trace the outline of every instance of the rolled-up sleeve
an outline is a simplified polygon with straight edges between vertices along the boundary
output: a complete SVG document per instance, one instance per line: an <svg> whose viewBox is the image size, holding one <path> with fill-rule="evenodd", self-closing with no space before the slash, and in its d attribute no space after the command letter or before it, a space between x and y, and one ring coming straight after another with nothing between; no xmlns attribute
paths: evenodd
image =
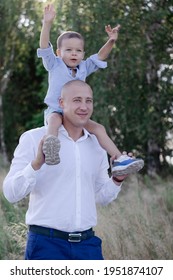
<svg viewBox="0 0 173 280"><path fill-rule="evenodd" d="M53 47L49 42L49 47L45 49L38 48L37 51L37 56L38 58L42 58L43 62L43 64L46 70L49 71L53 68L56 62L56 58L57 58L54 53L53 48Z"/></svg>
<svg viewBox="0 0 173 280"><path fill-rule="evenodd" d="M97 71L97 70L102 68L102 69L107 67L107 63L108 62L104 61L98 59L98 54L94 54L92 55L88 58L87 58L85 62L86 62L87 76L96 71Z"/></svg>
<svg viewBox="0 0 173 280"><path fill-rule="evenodd" d="M106 68L107 67L107 63L108 62L104 61L98 59L98 54L94 54L90 56L90 60L99 68Z"/></svg>

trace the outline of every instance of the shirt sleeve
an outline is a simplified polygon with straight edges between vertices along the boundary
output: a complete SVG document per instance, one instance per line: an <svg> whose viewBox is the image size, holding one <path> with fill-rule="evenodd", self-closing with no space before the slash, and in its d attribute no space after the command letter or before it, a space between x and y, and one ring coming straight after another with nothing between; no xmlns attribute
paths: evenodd
<svg viewBox="0 0 173 280"><path fill-rule="evenodd" d="M88 58L87 58L85 62L86 62L87 76L101 68L103 69L107 67L107 63L108 62L104 61L98 59L98 54L94 54L92 55Z"/></svg>
<svg viewBox="0 0 173 280"><path fill-rule="evenodd" d="M32 139L29 134L30 133L24 133L21 137L19 141L19 143L14 153L14 157L8 174L7 175L3 183L3 191L4 195L9 202L12 203L18 202L29 194L35 186L36 182L36 177L37 171L34 170L31 165L31 162L33 158L34 154L34 150L33 149L28 147L34 147L31 143Z"/></svg>
<svg viewBox="0 0 173 280"><path fill-rule="evenodd" d="M38 48L37 51L37 56L38 58L42 58L43 64L46 70L49 71L53 68L56 63L56 61L57 57L55 55L53 49L53 47L50 42L49 45L49 47L45 49Z"/></svg>
<svg viewBox="0 0 173 280"><path fill-rule="evenodd" d="M96 203L103 205L107 205L108 204L117 198L118 195L121 190L121 185L116 185L110 177L109 178L108 171L108 167L109 167L106 153L103 152L103 159L101 165L99 169L99 173L96 180L95 189L95 195Z"/></svg>

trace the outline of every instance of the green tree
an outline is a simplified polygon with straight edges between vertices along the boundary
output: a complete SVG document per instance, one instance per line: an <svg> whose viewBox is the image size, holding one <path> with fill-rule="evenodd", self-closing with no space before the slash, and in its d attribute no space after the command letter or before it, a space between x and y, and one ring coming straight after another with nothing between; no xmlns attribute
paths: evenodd
<svg viewBox="0 0 173 280"><path fill-rule="evenodd" d="M1 105L3 100L3 108L0 121L1 125L1 135L0 148L1 154L8 154L11 159L11 155L18 140L19 135L27 128L27 122L31 119L33 114L40 110L42 102L42 99L39 94L41 81L38 70L36 71L37 66L35 61L36 59L35 50L38 42L36 36L38 36L37 27L40 22L39 11L40 7L37 1L27 0L22 0L8 1L3 0L0 4L1 18L1 45L0 49L1 53L0 68L0 73L1 93L0 91ZM5 143L8 151L5 150Z"/></svg>
<svg viewBox="0 0 173 280"><path fill-rule="evenodd" d="M94 118L105 125L110 135L120 148L128 150L135 148L137 153L144 157L146 164L146 168L149 174L159 173L166 162L166 155L171 154L172 149L167 150L166 143L166 137L167 133L172 127L172 122L170 122L170 117L172 120L172 82L171 67L165 69L159 77L158 73L163 64L171 66L171 58L169 49L172 49L172 10L171 1L164 0L160 1L136 1L132 0L126 1L112 1L109 3L101 1L74 1L69 7L69 15L75 2L75 13L70 22L74 27L78 27L78 31L84 34L86 39L86 54L95 52L102 44L106 38L104 31L104 25L110 23L112 26L119 22L122 26L115 51L110 56L108 62L108 69L94 75L89 78L89 82L94 89L95 97L95 109Z"/></svg>
<svg viewBox="0 0 173 280"><path fill-rule="evenodd" d="M108 60L108 68L100 71L90 76L87 81L92 87L94 91L95 107L93 118L97 121L105 125L108 133L120 149L131 150L135 148L136 155L142 155L146 164L146 171L150 174L159 173L166 164L166 156L172 154L172 147L167 145L167 134L172 128L172 115L173 91L171 61L172 44L173 40L172 27L173 21L171 0L142 0L138 1L132 0L114 0L110 2L99 0L86 1L82 0L60 0L55 2L57 10L57 17L51 31L51 41L56 49L56 40L61 31L72 29L82 33L86 42L85 47L86 57L98 51L108 37L103 28L109 23L114 27L117 23L121 24L121 28L118 41ZM41 61L36 56L41 26L42 9L44 4L39 1L24 0L8 1L2 0L4 10L1 16L3 20L1 50L5 49L1 61L1 84L6 77L10 77L10 83L6 83L3 100L5 117L5 138L10 156L17 143L18 136L25 130L43 123L42 109L44 108L43 99L47 89L47 74L42 65ZM14 34L9 37L4 34L4 30L8 30L8 34Z"/></svg>

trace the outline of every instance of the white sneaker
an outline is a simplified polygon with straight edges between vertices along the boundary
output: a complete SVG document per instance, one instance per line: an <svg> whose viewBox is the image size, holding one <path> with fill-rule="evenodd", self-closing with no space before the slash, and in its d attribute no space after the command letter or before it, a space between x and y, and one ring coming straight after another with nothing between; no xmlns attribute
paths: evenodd
<svg viewBox="0 0 173 280"><path fill-rule="evenodd" d="M43 146L43 152L45 156L45 163L48 165L55 165L60 163L59 151L60 149L60 142L58 138L58 137L52 135L48 135L44 141Z"/></svg>
<svg viewBox="0 0 173 280"><path fill-rule="evenodd" d="M111 167L111 171L112 175L116 177L117 176L121 176L126 175L137 172L144 167L144 163L143 159L137 158L132 158L126 155L121 155L118 159L113 161Z"/></svg>

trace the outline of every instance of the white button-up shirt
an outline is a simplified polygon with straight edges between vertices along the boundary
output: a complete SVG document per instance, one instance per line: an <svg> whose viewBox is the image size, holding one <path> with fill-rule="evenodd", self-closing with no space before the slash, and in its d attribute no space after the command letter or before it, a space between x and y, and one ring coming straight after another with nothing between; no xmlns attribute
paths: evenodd
<svg viewBox="0 0 173 280"><path fill-rule="evenodd" d="M106 152L100 146L95 136L90 134L85 129L83 136L76 141L70 138L65 128L62 125L59 132L59 138L61 142L60 155L61 162L57 165L51 166L44 164L40 169L36 171L32 168L31 163L36 156L39 142L46 133L45 127L34 129L26 132L21 136L19 144L15 151L10 170L5 179L3 185L3 191L5 196L9 202L14 203L29 195L29 206L26 215L26 225L38 225L57 229L69 232L85 230L95 226L97 223L96 202L105 205L116 199L121 187L116 185L108 175L107 170L109 166Z"/></svg>

